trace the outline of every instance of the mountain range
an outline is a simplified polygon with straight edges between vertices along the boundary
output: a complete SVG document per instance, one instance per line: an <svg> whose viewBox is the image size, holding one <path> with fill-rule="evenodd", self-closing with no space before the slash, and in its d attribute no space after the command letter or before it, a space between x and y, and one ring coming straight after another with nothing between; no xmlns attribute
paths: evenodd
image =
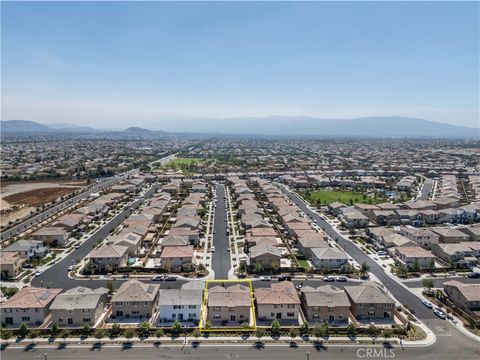
<svg viewBox="0 0 480 360"><path fill-rule="evenodd" d="M290 136L332 136L386 137L473 137L480 138L480 128L472 128L407 117L370 117L350 119L322 119L310 117L299 117L274 116L261 118L254 117L194 120L178 120L165 124L169 131L203 133ZM154 137L164 134L164 132L138 127L130 127L124 130L103 130L71 124L43 124L28 120L3 120L0 127L2 134L60 134L64 133L85 134L111 134L141 137ZM161 125L165 121L159 121L155 126Z"/></svg>

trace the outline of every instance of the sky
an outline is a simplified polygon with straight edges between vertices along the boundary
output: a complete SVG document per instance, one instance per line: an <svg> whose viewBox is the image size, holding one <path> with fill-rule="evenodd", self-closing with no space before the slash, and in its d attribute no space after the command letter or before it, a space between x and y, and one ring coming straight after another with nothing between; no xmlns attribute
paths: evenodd
<svg viewBox="0 0 480 360"><path fill-rule="evenodd" d="M1 119L26 119L46 123L71 123L102 128L118 128L134 126L173 130L183 121L209 118L285 116L311 116L323 118L352 118L370 116L408 116L460 125L479 127L480 35L480 2L179 2L1 2Z"/></svg>

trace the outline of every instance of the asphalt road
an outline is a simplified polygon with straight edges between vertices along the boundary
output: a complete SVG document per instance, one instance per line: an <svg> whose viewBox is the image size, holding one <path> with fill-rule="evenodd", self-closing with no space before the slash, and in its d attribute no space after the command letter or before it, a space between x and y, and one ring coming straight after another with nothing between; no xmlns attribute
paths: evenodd
<svg viewBox="0 0 480 360"><path fill-rule="evenodd" d="M66 359L76 360L101 359L107 360L128 359L136 360L140 357L144 359L169 359L176 360L194 359L217 360L234 359L263 360L267 359L286 360L305 360L328 359L336 360L357 359L394 359L449 360L453 359L464 360L471 360L478 359L480 355L480 350L461 343L452 343L445 341L438 341L433 347L403 348L399 345L360 345L356 346L309 344L296 346L289 346L289 344L239 345L232 344L226 345L201 344L194 347L189 344L185 346L156 343L152 344L147 344L91 345L68 345L64 347L40 345L30 347L11 345L1 352L2 359L11 360L37 360Z"/></svg>
<svg viewBox="0 0 480 360"><path fill-rule="evenodd" d="M295 194L287 190L284 186L280 185L280 189L303 211L312 218L317 221L318 224L328 235L337 240L339 245L361 265L364 261L370 268L370 272L374 274L394 297L405 307L411 311L431 329L437 337L437 343L442 336L447 336L450 342L458 342L463 341L466 346L473 347L480 351L480 347L477 342L467 337L448 322L437 318L432 311L421 304L421 300L415 295L406 289L399 283L387 275L382 267L365 254L351 242L325 221L315 212L309 209L305 203Z"/></svg>
<svg viewBox="0 0 480 360"><path fill-rule="evenodd" d="M65 258L49 268L40 276L34 278L32 281L32 286L55 287L66 290L80 285L92 287L96 287L105 286L108 280L72 279L68 277L68 266L76 264L77 259L82 259L88 256L91 251L93 246L99 241L103 240L109 235L110 231L117 227L124 221L125 217L131 214L132 210L138 208L145 199L150 197L157 189L159 185L155 185L143 195L133 202L127 210L124 210L118 214L91 236L81 245L79 249L76 249ZM119 287L124 280L114 280L114 286ZM94 280L95 285L91 284ZM175 282L169 282L170 285Z"/></svg>
<svg viewBox="0 0 480 360"><path fill-rule="evenodd" d="M37 224L47 219L54 214L65 209L80 201L80 200L88 198L93 193L95 193L113 185L126 178L131 171L116 176L103 179L100 180L88 187L87 190L50 208L49 208L42 212L29 218L8 230L1 233L0 238L1 241L6 240L23 232L32 226Z"/></svg>
<svg viewBox="0 0 480 360"><path fill-rule="evenodd" d="M228 279L228 273L231 268L230 254L227 250L229 246L229 239L226 234L227 226L226 218L227 219L226 207L224 199L225 195L225 190L224 185L216 184L217 203L215 209L214 225L213 244L215 247L215 252L212 253L212 268L215 273L215 279Z"/></svg>
<svg viewBox="0 0 480 360"><path fill-rule="evenodd" d="M426 178L423 185L420 196L419 195L418 200L428 200L430 192L431 192L433 188L434 182L432 179Z"/></svg>

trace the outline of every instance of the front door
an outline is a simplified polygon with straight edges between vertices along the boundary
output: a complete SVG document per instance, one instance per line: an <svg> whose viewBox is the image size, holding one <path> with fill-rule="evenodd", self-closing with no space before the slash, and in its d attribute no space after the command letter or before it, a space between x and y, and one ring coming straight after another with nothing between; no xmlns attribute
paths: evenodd
<svg viewBox="0 0 480 360"><path fill-rule="evenodd" d="M178 316L178 320L183 321L183 313L179 313Z"/></svg>
<svg viewBox="0 0 480 360"><path fill-rule="evenodd" d="M282 317L282 313L276 313L276 319L281 319Z"/></svg>
<svg viewBox="0 0 480 360"><path fill-rule="evenodd" d="M236 320L236 316L232 314L230 317L230 321L233 322L237 321Z"/></svg>
<svg viewBox="0 0 480 360"><path fill-rule="evenodd" d="M333 315L329 315L329 322L334 322L335 320L335 316Z"/></svg>

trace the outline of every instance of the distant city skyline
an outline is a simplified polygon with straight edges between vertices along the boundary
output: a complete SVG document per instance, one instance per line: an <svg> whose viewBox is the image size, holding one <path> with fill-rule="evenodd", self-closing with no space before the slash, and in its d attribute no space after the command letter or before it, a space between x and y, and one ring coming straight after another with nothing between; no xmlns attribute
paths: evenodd
<svg viewBox="0 0 480 360"><path fill-rule="evenodd" d="M372 116L406 116L479 128L480 35L479 2L315 2L301 3L279 2L189 2L172 3L160 2L2 2L1 42L2 58L2 119L27 119L49 124L69 123L100 128L121 128L133 126L161 129L174 121L239 117L304 116L347 119Z"/></svg>

